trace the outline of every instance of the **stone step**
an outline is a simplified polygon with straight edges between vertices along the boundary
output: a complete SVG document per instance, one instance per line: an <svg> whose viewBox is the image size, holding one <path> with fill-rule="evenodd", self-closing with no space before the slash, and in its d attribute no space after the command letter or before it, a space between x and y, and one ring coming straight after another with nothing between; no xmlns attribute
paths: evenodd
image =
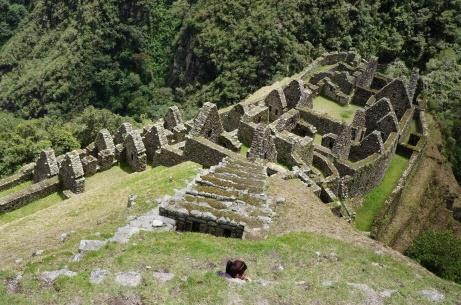
<svg viewBox="0 0 461 305"><path fill-rule="evenodd" d="M234 189L242 191L247 191L251 193L258 194L263 193L264 189L264 185L253 185L249 183L251 182L245 183L242 179L235 181L233 181L237 179L232 179L228 176L223 176L223 174L209 174L200 178L215 185L220 186L226 188ZM197 180L198 183L201 183L201 180Z"/></svg>

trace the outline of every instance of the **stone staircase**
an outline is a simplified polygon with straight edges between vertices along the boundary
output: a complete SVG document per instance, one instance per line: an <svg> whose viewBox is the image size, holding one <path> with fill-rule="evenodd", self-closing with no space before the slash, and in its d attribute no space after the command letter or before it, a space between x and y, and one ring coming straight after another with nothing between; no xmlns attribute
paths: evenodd
<svg viewBox="0 0 461 305"><path fill-rule="evenodd" d="M227 157L220 164L202 172L195 180L191 182L185 190L180 191L173 197L166 197L161 204L160 215L175 219L177 230L201 232L221 236L242 238L244 231L266 228L271 222L271 218L274 214L272 210L272 200L266 196L266 167L259 162Z"/></svg>

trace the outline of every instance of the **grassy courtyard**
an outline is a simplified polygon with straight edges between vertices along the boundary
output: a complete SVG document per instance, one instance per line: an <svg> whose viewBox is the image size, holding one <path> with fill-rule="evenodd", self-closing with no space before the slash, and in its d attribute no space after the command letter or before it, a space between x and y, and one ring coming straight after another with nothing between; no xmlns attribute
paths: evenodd
<svg viewBox="0 0 461 305"><path fill-rule="evenodd" d="M381 183L365 196L362 207L357 212L355 220L355 224L358 229L362 231L370 231L372 226L373 220L384 204L385 201L391 193L393 189L396 185L401 175L407 166L409 161L408 158L396 154L391 161L391 163Z"/></svg>
<svg viewBox="0 0 461 305"><path fill-rule="evenodd" d="M313 110L317 112L325 114L329 116L334 119L346 122L347 123L352 123L355 113L360 107L352 104L349 104L345 106L342 106L335 102L326 98L321 96L317 96L313 101Z"/></svg>

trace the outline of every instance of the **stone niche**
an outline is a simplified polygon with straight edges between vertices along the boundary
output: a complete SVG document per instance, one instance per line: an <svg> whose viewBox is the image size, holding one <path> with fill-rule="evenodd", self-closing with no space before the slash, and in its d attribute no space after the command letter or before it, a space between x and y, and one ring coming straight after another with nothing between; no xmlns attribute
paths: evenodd
<svg viewBox="0 0 461 305"><path fill-rule="evenodd" d="M140 172L145 170L147 166L147 160L146 149L143 142L140 134L136 131L132 131L132 132L128 134L125 138L124 144L125 148L125 159L128 164L133 171Z"/></svg>
<svg viewBox="0 0 461 305"><path fill-rule="evenodd" d="M62 163L59 173L59 179L63 190L69 190L76 194L84 192L85 188L85 183L84 172L82 164L79 155L75 150L66 154Z"/></svg>

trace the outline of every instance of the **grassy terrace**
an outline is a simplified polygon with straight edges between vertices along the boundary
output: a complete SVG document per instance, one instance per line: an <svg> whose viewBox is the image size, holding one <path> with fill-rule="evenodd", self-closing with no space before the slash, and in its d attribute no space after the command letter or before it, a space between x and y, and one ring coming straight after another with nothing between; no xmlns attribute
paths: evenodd
<svg viewBox="0 0 461 305"><path fill-rule="evenodd" d="M319 96L313 99L313 110L317 112L325 114L337 120L343 121L350 124L353 120L355 113L360 107L355 105L350 104L346 106L342 106L335 102L321 96Z"/></svg>
<svg viewBox="0 0 461 305"><path fill-rule="evenodd" d="M317 133L314 136L314 144L321 145L322 141L322 135L321 135Z"/></svg>
<svg viewBox="0 0 461 305"><path fill-rule="evenodd" d="M26 181L19 184L11 188L1 191L0 192L0 198L4 197L8 195L22 190L32 185L32 181L30 180L31 181Z"/></svg>
<svg viewBox="0 0 461 305"><path fill-rule="evenodd" d="M112 234L115 228L126 222L126 217L138 213L143 213L155 205L154 199L165 194L171 194L173 190L183 187L199 170L200 166L191 162L185 162L173 167L149 167L146 171L138 173L129 173L126 169L116 166L107 171L95 175L86 179L86 191L67 200L62 200L59 193L52 194L40 200L31 203L19 209L0 216L0 245L0 259L3 268L18 258L26 258L37 249L53 248L59 246L58 236L64 232L77 231L72 236L77 239L92 233L97 232ZM127 196L133 193L138 195L136 208L126 209Z"/></svg>
<svg viewBox="0 0 461 305"><path fill-rule="evenodd" d="M379 255L374 251L312 233L296 233L255 241L220 238L198 233L153 233L141 232L125 245L109 244L104 248L89 255L79 262L69 262L68 257L62 253L54 253L28 265L23 276L23 292L18 294L5 294L4 279L13 272L0 272L0 304L70 304L77 298L84 304L127 304L106 300L125 295L139 295L143 300L143 304L283 304L316 304L370 304L367 295L351 287L347 283L365 283L374 290L394 289L398 292L386 299L386 304L432 304L417 292L434 286L445 293L445 299L437 304L454 304L461 293L461 286L439 279L428 273L421 273L406 263L398 261L386 255ZM223 269L227 260L239 257L249 264L248 274L254 281L243 285L228 284L226 280L217 276L216 271ZM75 278L59 278L53 286L42 287L33 276L44 270L53 270L67 264L69 269L79 273ZM121 271L136 271L142 273L143 283L135 288L122 287L113 282L114 273ZM89 285L89 274L95 267L111 270L112 275L99 285ZM164 283L156 281L151 274L155 270L168 270L176 275L171 281ZM336 253L339 260L319 259L315 252ZM258 280L269 281L267 286L259 285ZM325 281L331 281L331 288L324 285ZM274 267L283 265L283 271Z"/></svg>
<svg viewBox="0 0 461 305"><path fill-rule="evenodd" d="M407 166L409 161L407 158L396 154L393 158L382 182L365 196L362 207L357 212L355 224L358 229L362 231L370 231L371 229L373 220L375 216L381 209L385 201L391 193L393 189L396 185L401 175Z"/></svg>
<svg viewBox="0 0 461 305"><path fill-rule="evenodd" d="M241 154L246 157L247 154L250 148L247 146L243 144L242 145L240 149L240 154Z"/></svg>

